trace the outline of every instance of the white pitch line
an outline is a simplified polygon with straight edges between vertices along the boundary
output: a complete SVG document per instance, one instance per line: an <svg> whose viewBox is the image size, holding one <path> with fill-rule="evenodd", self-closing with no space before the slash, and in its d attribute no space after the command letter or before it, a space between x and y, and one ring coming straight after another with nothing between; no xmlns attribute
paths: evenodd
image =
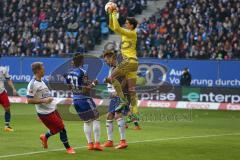
<svg viewBox="0 0 240 160"><path fill-rule="evenodd" d="M60 148L58 149L49 150L41 151L29 152L17 154L6 155L0 156L0 159L5 158L15 157L20 156L32 155L37 154L51 152L61 151L66 150L64 148ZM77 149L86 148L86 146L82 146L78 147L74 147L74 149Z"/></svg>
<svg viewBox="0 0 240 160"><path fill-rule="evenodd" d="M139 143L152 142L161 141L176 140L187 139L202 138L218 137L225 136L240 136L240 133L230 133L228 134L224 134L212 135L192 136L176 137L163 138L159 139L144 140L140 141L128 142L131 144Z"/></svg>
<svg viewBox="0 0 240 160"><path fill-rule="evenodd" d="M176 137L162 138L158 139L154 139L138 141L128 142L128 144L144 143L149 142L165 141L172 140L190 139L201 138L219 137L226 136L239 136L240 134L240 133L231 133L227 134L223 134L209 135L190 136ZM29 152L17 154L6 155L0 156L0 159L13 157L24 156L38 154L50 152L62 151L66 149L63 148L59 148L61 149L57 149L42 151ZM79 149L86 148L86 146L81 146L77 147L74 147L74 149Z"/></svg>

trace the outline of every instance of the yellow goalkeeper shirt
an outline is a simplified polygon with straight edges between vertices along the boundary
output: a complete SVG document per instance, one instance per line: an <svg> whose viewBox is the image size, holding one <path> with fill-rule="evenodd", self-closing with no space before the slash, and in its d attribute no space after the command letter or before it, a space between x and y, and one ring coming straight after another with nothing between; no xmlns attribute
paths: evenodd
<svg viewBox="0 0 240 160"><path fill-rule="evenodd" d="M137 33L135 29L133 30L123 29L125 28L120 27L117 17L117 13L115 12L111 13L113 14L109 14L109 28L121 36L121 53L124 59L125 58L133 58L137 59L136 45L137 41Z"/></svg>

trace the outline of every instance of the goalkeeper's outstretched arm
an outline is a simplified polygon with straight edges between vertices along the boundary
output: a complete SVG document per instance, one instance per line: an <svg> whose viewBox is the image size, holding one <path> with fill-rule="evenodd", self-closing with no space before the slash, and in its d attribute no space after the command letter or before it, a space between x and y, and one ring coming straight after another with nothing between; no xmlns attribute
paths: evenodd
<svg viewBox="0 0 240 160"><path fill-rule="evenodd" d="M109 15L110 19L109 17L110 22L109 20L109 25L110 29L112 29L115 33L129 37L132 37L136 35L136 31L135 30L131 30L125 29L121 27L120 26L119 22L118 21L117 15L117 11L115 11Z"/></svg>
<svg viewBox="0 0 240 160"><path fill-rule="evenodd" d="M113 22L112 13L110 13L109 16L109 28L113 31L114 31Z"/></svg>

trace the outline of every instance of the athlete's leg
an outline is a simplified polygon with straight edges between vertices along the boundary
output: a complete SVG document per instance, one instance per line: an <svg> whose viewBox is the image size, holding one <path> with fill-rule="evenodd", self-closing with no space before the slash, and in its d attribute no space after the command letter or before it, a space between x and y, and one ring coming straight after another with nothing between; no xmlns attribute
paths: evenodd
<svg viewBox="0 0 240 160"><path fill-rule="evenodd" d="M107 131L108 141L113 141L113 124L114 114L109 112L107 115L106 126Z"/></svg>
<svg viewBox="0 0 240 160"><path fill-rule="evenodd" d="M111 80L112 84L115 89L118 96L119 97L122 99L126 98L124 96L124 95L121 84L118 79L120 77L125 76L126 72L124 68L125 67L121 67L124 66L120 64L120 66L115 69L112 73L111 76Z"/></svg>
<svg viewBox="0 0 240 160"><path fill-rule="evenodd" d="M120 140L125 140L126 139L125 134L125 122L122 116L122 113L118 112L120 113L116 112L115 117L116 121L117 119L118 129L119 127Z"/></svg>
<svg viewBox="0 0 240 160"><path fill-rule="evenodd" d="M116 111L116 118L119 130L120 138L120 143L114 148L118 149L122 149L127 147L128 146L126 141L125 128L125 122L122 116L122 113L117 113Z"/></svg>
<svg viewBox="0 0 240 160"><path fill-rule="evenodd" d="M5 117L5 129L3 130L8 131L13 131L13 130L10 126L11 115L10 108L10 101L9 101L7 93L4 91L4 92L0 94L0 105L1 103L3 107L5 112L4 119Z"/></svg>
<svg viewBox="0 0 240 160"><path fill-rule="evenodd" d="M132 78L127 80L128 82L128 91L130 98L131 109L132 113L136 114L138 113L137 102L136 86L136 78Z"/></svg>

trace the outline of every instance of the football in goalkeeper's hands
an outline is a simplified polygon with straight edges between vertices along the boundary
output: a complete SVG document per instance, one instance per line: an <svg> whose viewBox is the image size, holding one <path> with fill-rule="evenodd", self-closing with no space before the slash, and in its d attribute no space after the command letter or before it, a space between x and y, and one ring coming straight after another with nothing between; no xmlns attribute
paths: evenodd
<svg viewBox="0 0 240 160"><path fill-rule="evenodd" d="M117 6L116 3L109 1L111 2L108 2L105 6L105 10L107 13L111 13L115 10L117 10Z"/></svg>

